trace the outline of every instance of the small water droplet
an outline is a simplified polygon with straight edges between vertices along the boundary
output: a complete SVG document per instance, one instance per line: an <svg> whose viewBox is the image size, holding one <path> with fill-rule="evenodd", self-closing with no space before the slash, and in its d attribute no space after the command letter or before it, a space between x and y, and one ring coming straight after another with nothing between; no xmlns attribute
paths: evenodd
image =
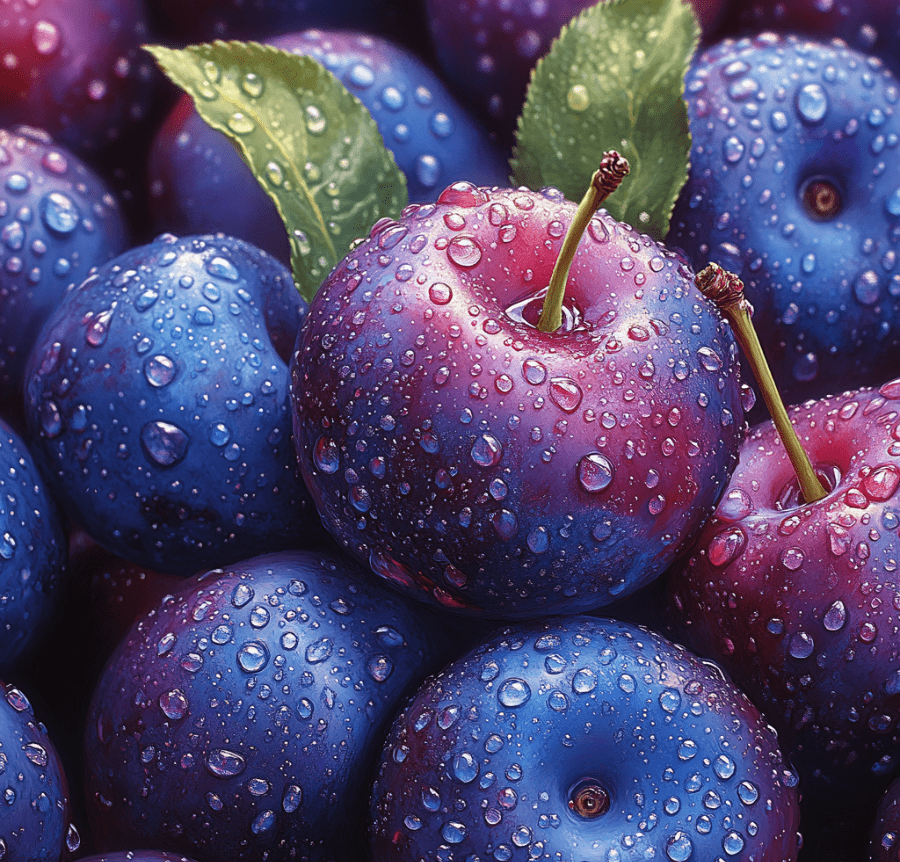
<svg viewBox="0 0 900 862"><path fill-rule="evenodd" d="M829 99L827 93L822 85L817 83L806 83L797 92L795 100L797 111L801 119L809 123L816 123L824 119L829 107Z"/></svg>
<svg viewBox="0 0 900 862"><path fill-rule="evenodd" d="M234 112L229 117L227 121L227 126L235 133L239 135L249 134L255 130L256 126L254 121L241 112Z"/></svg>
<svg viewBox="0 0 900 862"><path fill-rule="evenodd" d="M143 449L148 458L158 465L164 467L171 466L181 461L186 455L190 439L186 432L173 423L158 420L147 423L142 429L140 436Z"/></svg>
<svg viewBox="0 0 900 862"><path fill-rule="evenodd" d="M570 109L579 113L585 111L590 105L590 96L585 86L581 84L575 84L569 90L567 94L567 103Z"/></svg>
<svg viewBox="0 0 900 862"><path fill-rule="evenodd" d="M847 612L844 603L840 600L836 600L828 609L823 618L823 624L826 630L834 632L842 629L846 622L847 616Z"/></svg>
<svg viewBox="0 0 900 862"><path fill-rule="evenodd" d="M465 268L470 268L476 266L481 260L483 252L480 246L474 238L464 235L453 236L447 247L447 256L455 265Z"/></svg>
<svg viewBox="0 0 900 862"><path fill-rule="evenodd" d="M604 490L611 484L614 474L614 465L604 454L593 452L581 457L578 466L578 480L585 491L596 493Z"/></svg>

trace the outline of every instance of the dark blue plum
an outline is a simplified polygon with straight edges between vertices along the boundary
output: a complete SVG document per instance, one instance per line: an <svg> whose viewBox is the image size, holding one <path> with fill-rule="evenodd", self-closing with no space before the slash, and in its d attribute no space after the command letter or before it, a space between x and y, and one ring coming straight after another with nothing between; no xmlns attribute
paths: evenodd
<svg viewBox="0 0 900 862"><path fill-rule="evenodd" d="M628 624L585 617L547 620L504 629L430 679L396 720L383 753L371 800L371 858L380 862L489 860L578 862L584 858L617 862L741 859L757 862L791 862L798 852L798 808L796 779L779 752L775 734L752 704L718 670L654 633Z"/></svg>
<svg viewBox="0 0 900 862"><path fill-rule="evenodd" d="M796 402L882 382L895 375L900 352L900 169L897 154L900 131L898 82L880 61L844 46L764 33L756 38L721 42L696 58L686 80L692 142L690 175L674 211L668 243L683 247L697 270L712 260L741 276L754 309L756 325L776 379L787 402Z"/></svg>
<svg viewBox="0 0 900 862"><path fill-rule="evenodd" d="M371 775L388 727L406 695L445 655L433 620L386 591L355 564L333 553L306 551L263 556L191 579L179 592L137 623L112 657L94 694L84 739L89 816L99 846L108 850L147 845L183 852L202 862L253 860L351 860L364 858L365 806Z"/></svg>
<svg viewBox="0 0 900 862"><path fill-rule="evenodd" d="M177 238L167 235L115 258L68 292L48 321L34 349L27 372L26 419L35 450L64 509L101 545L133 562L161 572L186 575L259 553L297 546L319 531L318 519L297 471L292 444L286 361L305 309L287 268L254 246L224 235Z"/></svg>
<svg viewBox="0 0 900 862"><path fill-rule="evenodd" d="M77 831L70 821L70 802L66 777L56 751L42 724L35 718L32 707L24 693L17 687L0 683L0 794L4 803L0 820L0 859L16 862L55 862L78 849L81 841Z"/></svg>
<svg viewBox="0 0 900 862"><path fill-rule="evenodd" d="M150 55L140 49L148 39L148 25L143 0L92 0L83 3L70 0L7 0L0 9L0 127L21 123L42 127L56 139L81 155L100 152L132 131L150 109L153 98L154 67Z"/></svg>
<svg viewBox="0 0 900 862"><path fill-rule="evenodd" d="M67 545L62 516L23 440L6 422L0 419L0 673L5 674L18 666L48 632L62 602L67 556Z"/></svg>
<svg viewBox="0 0 900 862"><path fill-rule="evenodd" d="M329 69L370 111L386 143L406 177L410 201L434 200L439 190L454 180L466 179L482 185L507 185L509 174L505 156L477 121L462 109L437 76L411 52L387 40L361 33L309 30L270 39L272 46L316 59ZM185 95L175 106L154 140L149 166L150 197L156 228L180 233L222 230L256 243L285 262L290 258L287 237L276 208L224 135L208 126L193 109L191 99Z"/></svg>
<svg viewBox="0 0 900 862"><path fill-rule="evenodd" d="M127 230L117 202L104 182L67 148L55 144L46 133L22 126L15 131L0 130L0 322L0 405L6 410L21 411L22 377L27 357L44 321L58 304L68 284L84 279L91 267L103 263L127 249Z"/></svg>

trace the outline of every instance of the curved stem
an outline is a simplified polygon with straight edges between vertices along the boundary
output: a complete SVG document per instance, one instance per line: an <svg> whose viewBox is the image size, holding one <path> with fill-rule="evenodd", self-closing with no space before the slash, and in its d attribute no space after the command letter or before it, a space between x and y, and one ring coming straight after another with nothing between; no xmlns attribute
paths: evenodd
<svg viewBox="0 0 900 862"><path fill-rule="evenodd" d="M569 273L578 245L591 219L603 203L627 175L629 168L627 160L614 150L604 153L597 171L593 174L590 186L578 207L564 239L562 247L554 267L538 323L538 329L544 332L555 332L562 324L562 306Z"/></svg>
<svg viewBox="0 0 900 862"><path fill-rule="evenodd" d="M825 497L827 492L818 478L789 418L765 357L754 326L751 319L752 307L744 295L744 285L738 276L725 270L717 264L711 263L696 276L696 284L703 294L713 301L730 324L758 382L762 395L799 481L804 502L811 503Z"/></svg>

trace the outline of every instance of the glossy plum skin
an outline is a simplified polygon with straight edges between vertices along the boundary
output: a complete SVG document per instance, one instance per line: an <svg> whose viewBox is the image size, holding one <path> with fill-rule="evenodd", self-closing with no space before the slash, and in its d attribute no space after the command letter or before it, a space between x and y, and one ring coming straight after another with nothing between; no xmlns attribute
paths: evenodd
<svg viewBox="0 0 900 862"><path fill-rule="evenodd" d="M182 590L137 623L111 659L94 694L85 736L86 782L91 823L99 846L108 849L147 845L185 852L201 862L228 860L346 860L363 858L365 818L360 816L385 732L408 690L441 662L444 648L432 622L417 607L394 596L348 559L329 552L305 551L263 556L188 580Z"/></svg>
<svg viewBox="0 0 900 862"><path fill-rule="evenodd" d="M435 205L410 206L398 223L383 219L326 279L300 332L291 365L295 431L301 468L325 524L342 545L383 577L427 600L460 612L512 619L592 609L620 598L652 580L674 559L710 512L732 465L743 426L735 347L730 331L698 292L683 262L601 211L585 234L568 281L566 330L546 335L534 325L573 207L557 191L489 190L462 183L446 188Z"/></svg>
<svg viewBox="0 0 900 862"><path fill-rule="evenodd" d="M509 2L505 0L424 0L436 55L444 75L478 115L485 118L504 140L510 139L523 105L531 73L538 60L547 52L565 24L598 0L537 0L533 2ZM723 0L696 0L693 4L705 31L713 32L722 14Z"/></svg>
<svg viewBox="0 0 900 862"><path fill-rule="evenodd" d="M464 179L483 185L507 185L508 169L503 153L474 118L461 108L442 81L412 52L389 40L361 33L332 30L306 30L271 38L267 44L296 54L313 57L333 73L370 112L405 178L411 202L431 201L449 182ZM289 259L288 237L274 205L225 136L205 123L194 109L190 96L182 96L155 138L149 162L150 197L156 228L182 233L222 230L259 245L286 263Z"/></svg>
<svg viewBox="0 0 900 862"><path fill-rule="evenodd" d="M66 578L67 544L62 515L23 439L4 421L0 419L0 673L5 674L17 667L47 633L60 609Z"/></svg>
<svg viewBox="0 0 900 862"><path fill-rule="evenodd" d="M0 130L0 312L0 403L5 411L21 412L22 378L27 357L44 321L59 302L70 282L83 280L92 266L102 264L125 250L129 234L118 204L105 183L79 158L38 129L20 127L14 131Z"/></svg>
<svg viewBox="0 0 900 862"><path fill-rule="evenodd" d="M165 573L187 575L260 552L296 546L319 532L318 518L297 471L292 443L287 359L305 308L284 265L241 240L219 235L184 237L166 235L115 258L67 293L45 326L28 365L25 409L30 438L53 491L74 520L102 546L138 564Z"/></svg>
<svg viewBox="0 0 900 862"><path fill-rule="evenodd" d="M579 616L528 623L501 630L427 682L395 722L383 754L372 796L372 858L384 862L411 862L433 858L451 862L474 859L533 860L708 860L734 857L762 862L787 862L796 858L798 843L797 782L778 749L775 735L756 709L721 673L658 635L625 623ZM579 786L598 785L608 798L608 810L593 817L570 805Z"/></svg>
<svg viewBox="0 0 900 862"><path fill-rule="evenodd" d="M154 81L152 59L139 47L148 40L148 25L142 0L91 0L85 3L68 0L11 0L0 5L0 54L5 58L0 67L0 127L23 123L41 128L80 155L100 153L129 132L149 112L153 97Z"/></svg>
<svg viewBox="0 0 900 862"><path fill-rule="evenodd" d="M80 836L70 821L70 805L67 781L57 753L42 724L36 719L31 705L25 694L13 685L0 683L0 789L5 804L0 822L0 857L15 862L51 862L68 857L66 850L74 852L80 846Z"/></svg>
<svg viewBox="0 0 900 862"><path fill-rule="evenodd" d="M686 80L692 142L690 175L676 205L666 242L684 249L696 270L713 260L742 278L768 360L783 396L788 404L882 382L894 375L900 350L900 277L895 269L900 242L900 174L894 154L900 135L897 81L880 62L843 46L768 33L736 42L725 40L696 57Z"/></svg>
<svg viewBox="0 0 900 862"><path fill-rule="evenodd" d="M808 793L854 801L882 788L900 765L900 655L896 635L900 621L900 591L895 573L900 556L898 490L900 483L900 380L876 389L866 389L802 405L791 411L792 420L818 472L826 478L830 493L817 503L798 505L797 483L786 455L770 422L754 427L742 447L739 462L715 515L705 526L684 567L670 573L669 588L677 632L693 650L718 661L775 725Z"/></svg>

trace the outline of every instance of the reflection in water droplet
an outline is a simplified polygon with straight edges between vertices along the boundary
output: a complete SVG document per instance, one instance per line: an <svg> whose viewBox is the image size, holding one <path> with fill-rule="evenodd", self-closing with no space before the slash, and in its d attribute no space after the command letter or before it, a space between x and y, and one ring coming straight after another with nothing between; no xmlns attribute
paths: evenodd
<svg viewBox="0 0 900 862"><path fill-rule="evenodd" d="M581 457L578 466L578 480L585 491L596 493L604 490L611 484L614 474L614 467L611 461L603 454L597 452L593 452Z"/></svg>
<svg viewBox="0 0 900 862"><path fill-rule="evenodd" d="M531 695L531 691L527 682L518 678L509 678L502 683L498 690L497 696L498 700L504 707L513 708L523 705L528 701Z"/></svg>
<svg viewBox="0 0 900 862"><path fill-rule="evenodd" d="M164 467L171 466L179 462L185 457L190 440L189 436L183 430L173 423L158 420L146 423L141 431L140 438L145 454L158 465Z"/></svg>
<svg viewBox="0 0 900 862"><path fill-rule="evenodd" d="M240 754L224 749L215 749L210 752L206 759L206 764L209 770L214 776L223 778L234 777L241 774L246 767L246 763L244 759Z"/></svg>
<svg viewBox="0 0 900 862"><path fill-rule="evenodd" d="M261 671L268 664L270 655L267 647L262 641L249 641L243 645L238 651L237 656L237 661L243 671L250 673L255 673Z"/></svg>

